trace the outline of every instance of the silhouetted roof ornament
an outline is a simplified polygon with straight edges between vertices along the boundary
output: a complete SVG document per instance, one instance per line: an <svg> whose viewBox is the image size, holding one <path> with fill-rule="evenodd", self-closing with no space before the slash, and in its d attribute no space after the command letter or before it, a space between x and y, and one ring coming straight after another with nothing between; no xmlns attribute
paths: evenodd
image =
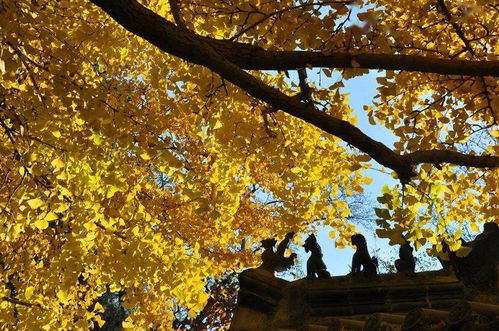
<svg viewBox="0 0 499 331"><path fill-rule="evenodd" d="M473 241L467 242L462 239L462 246L471 248L469 254L464 257L458 257L455 252L451 252L445 243L444 249L448 251L451 265L456 275L465 285L483 289L497 289L497 269L499 258L499 227L495 222L484 223L484 229L482 233L478 235Z"/></svg>
<svg viewBox="0 0 499 331"><path fill-rule="evenodd" d="M365 237L361 234L356 234L351 236L351 243L356 246L356 251L352 258L352 269L350 274L354 275L357 274L361 274L365 276L375 276L377 273L377 269L376 260L370 257L370 255L368 251L367 244Z"/></svg>
<svg viewBox="0 0 499 331"><path fill-rule="evenodd" d="M413 255L413 249L408 241L404 237L405 243L399 247L399 258L395 262L395 266L398 273L404 273L409 275L414 274L415 270L416 261Z"/></svg>
<svg viewBox="0 0 499 331"><path fill-rule="evenodd" d="M283 256L288 246L290 241L293 237L295 233L291 232L286 234L285 238L281 241L275 252L274 248L278 241L274 238L266 239L261 241L262 247L265 249L261 256L263 264L259 268L272 272L281 272L286 270L290 268L294 265L294 260L297 254L293 253L288 257Z"/></svg>
<svg viewBox="0 0 499 331"><path fill-rule="evenodd" d="M330 278L330 274L327 270L327 267L322 259L323 255L320 247L314 234L311 234L305 241L304 247L306 252L311 252L311 256L309 258L307 262L307 279L313 279L317 278L321 279Z"/></svg>

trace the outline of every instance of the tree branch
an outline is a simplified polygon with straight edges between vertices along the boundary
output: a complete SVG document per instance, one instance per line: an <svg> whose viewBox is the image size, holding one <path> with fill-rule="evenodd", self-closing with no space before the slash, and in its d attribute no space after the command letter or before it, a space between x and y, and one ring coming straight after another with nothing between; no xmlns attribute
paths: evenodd
<svg viewBox="0 0 499 331"><path fill-rule="evenodd" d="M437 164L442 163L450 163L467 167L486 168L492 168L499 167L499 157L488 155L470 155L448 150L428 150L426 151L418 151L403 155L402 158L409 164L416 165L422 163L433 163Z"/></svg>
<svg viewBox="0 0 499 331"><path fill-rule="evenodd" d="M203 62L202 54L188 54L192 50L187 39L207 42L223 57L243 69L252 70L295 70L306 67L353 68L352 61L356 61L355 68L415 71L442 74L499 77L499 61L489 61L453 60L411 55L378 54L360 53L354 54L341 52L328 54L314 51L278 51L266 50L257 46L226 40L221 40L200 36L187 31L181 31L173 24L141 5L135 0L89 0L103 9L128 30L138 35L159 47L154 41L148 38L158 39L162 30L175 31L175 37L170 34L169 43L166 39L160 42L167 48L160 48L169 53L184 59L189 58L189 62L199 64ZM129 16L132 12L136 17L136 22L130 21ZM137 33L137 29L141 29L141 33Z"/></svg>
<svg viewBox="0 0 499 331"><path fill-rule="evenodd" d="M303 67L340 68L357 68L370 69L411 71L451 75L484 76L499 77L499 61L492 61L452 60L414 55L359 53L332 52L328 54L312 51L273 51L246 44L236 43L212 39L215 48L230 61L244 69L253 70L295 70Z"/></svg>
<svg viewBox="0 0 499 331"><path fill-rule="evenodd" d="M382 165L395 171L402 182L407 183L415 174L412 165L425 162L440 162L433 159L437 158L442 162L455 162L467 161L465 165L472 166L477 159L482 157L467 155L465 161L454 152L444 151L429 151L414 155L410 154L402 156L381 143L369 137L360 130L346 121L331 116L316 109L313 105L303 103L295 97L288 96L277 89L267 85L230 61L213 40L201 37L189 31L182 30L137 2L136 0L90 0L95 4L99 6L124 27L131 32L145 39L164 51L192 63L203 65L245 91L252 96L267 103L272 107L283 111L293 116L301 119L325 131L342 139L346 142L366 153ZM499 167L499 157L489 156L490 160L488 164L494 167ZM477 161L478 167L483 164Z"/></svg>
<svg viewBox="0 0 499 331"><path fill-rule="evenodd" d="M473 49L469 41L465 36L463 31L459 25L454 21L453 21L451 12L449 10L445 4L444 0L437 0L439 6L441 10L445 16L445 20L450 24L451 24L454 29L456 33L462 41L464 43L465 47L471 54L476 56L476 54Z"/></svg>
<svg viewBox="0 0 499 331"><path fill-rule="evenodd" d="M20 300L15 298L4 296L1 299L5 301L9 302L13 304L20 305L27 307L37 307L41 309L45 309L38 303L31 303L23 301Z"/></svg>
<svg viewBox="0 0 499 331"><path fill-rule="evenodd" d="M169 3L173 17L178 28L185 30L188 30L185 23L181 15L180 10L179 0L169 0Z"/></svg>
<svg viewBox="0 0 499 331"><path fill-rule="evenodd" d="M308 84L307 79L307 73L305 68L300 68L302 69L298 69L299 84L300 88L299 98L303 101L308 103L313 104L312 94L312 90Z"/></svg>

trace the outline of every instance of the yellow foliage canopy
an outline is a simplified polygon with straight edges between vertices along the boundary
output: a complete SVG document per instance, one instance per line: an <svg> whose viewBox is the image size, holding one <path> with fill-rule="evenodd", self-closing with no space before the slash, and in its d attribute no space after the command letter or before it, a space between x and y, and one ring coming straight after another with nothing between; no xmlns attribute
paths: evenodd
<svg viewBox="0 0 499 331"><path fill-rule="evenodd" d="M334 199L341 189L353 194L372 181L361 173L372 166L371 157L407 184L403 205L398 188L386 188L378 200L385 206L377 211L383 236L394 236L408 230L412 241L437 243L444 236L452 246L460 235L446 232L450 222L470 223L476 231L479 223L496 220L499 197L497 126L499 110L498 8L486 0L392 1L260 1L170 0L1 0L0 5L0 328L34 329L83 328L102 323L95 300L109 287L113 291L125 291L124 302L134 310L124 325L134 328L170 327L177 305L196 313L202 309L208 297L205 278L256 264L252 251L241 246L254 247L263 238L301 230L318 219L338 233L337 240L344 243L355 228L347 222L346 203ZM357 130L347 98L341 91L342 81L366 73L370 69L386 69L378 74L379 90L373 108L365 107L372 124L384 125L399 138L394 150L376 142ZM338 74L339 82L329 86L288 79L284 70L295 70L319 66L327 78ZM346 18L358 15L354 24Z"/></svg>

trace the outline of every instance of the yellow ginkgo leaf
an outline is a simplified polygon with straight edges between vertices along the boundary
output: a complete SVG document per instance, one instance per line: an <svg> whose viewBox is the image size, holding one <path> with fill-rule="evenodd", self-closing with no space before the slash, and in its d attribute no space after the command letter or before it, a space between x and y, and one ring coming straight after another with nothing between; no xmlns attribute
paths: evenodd
<svg viewBox="0 0 499 331"><path fill-rule="evenodd" d="M97 302L94 307L94 312L104 312L104 310L103 306L99 303Z"/></svg>
<svg viewBox="0 0 499 331"><path fill-rule="evenodd" d="M97 315L92 318L96 321L100 328L101 327L107 322L100 317L102 316Z"/></svg>
<svg viewBox="0 0 499 331"><path fill-rule="evenodd" d="M37 209L44 205L44 201L38 198L33 198L35 199L28 200L27 202L29 206L33 209Z"/></svg>
<svg viewBox="0 0 499 331"><path fill-rule="evenodd" d="M57 213L61 213L65 211L69 208L69 205L65 203L61 203L57 205L55 206L57 206L53 211Z"/></svg>
<svg viewBox="0 0 499 331"><path fill-rule="evenodd" d="M61 303L66 304L68 303L70 298L69 298L68 294L64 291L63 290L59 290L57 293L57 297Z"/></svg>
<svg viewBox="0 0 499 331"><path fill-rule="evenodd" d="M26 288L25 293L25 298L29 300L32 296L34 292L34 289L36 289L32 286L30 286Z"/></svg>
<svg viewBox="0 0 499 331"><path fill-rule="evenodd" d="M218 119L215 123L215 126L214 124L213 129L218 129L222 127L223 126L221 121L219 120Z"/></svg>
<svg viewBox="0 0 499 331"><path fill-rule="evenodd" d="M134 324L128 321L124 321L123 323L122 321L122 327L126 329L133 328L134 326Z"/></svg>
<svg viewBox="0 0 499 331"><path fill-rule="evenodd" d="M459 240L454 240L456 241L452 241L448 243L449 247L451 251L455 251L459 250L462 246L462 242Z"/></svg>
<svg viewBox="0 0 499 331"><path fill-rule="evenodd" d="M49 224L48 224L47 220L43 219L39 220L38 220L34 222L34 226L39 229L42 230L43 230L47 228Z"/></svg>
<svg viewBox="0 0 499 331"><path fill-rule="evenodd" d="M347 244L347 241L343 238L342 237L338 238L335 242L335 247L341 249L345 248Z"/></svg>
<svg viewBox="0 0 499 331"><path fill-rule="evenodd" d="M58 219L57 213L56 215L54 212L49 212L44 218L44 220L48 222L53 221Z"/></svg>
<svg viewBox="0 0 499 331"><path fill-rule="evenodd" d="M57 169L63 168L65 164L64 163L60 158L55 158L57 159L54 159L51 163L52 166Z"/></svg>

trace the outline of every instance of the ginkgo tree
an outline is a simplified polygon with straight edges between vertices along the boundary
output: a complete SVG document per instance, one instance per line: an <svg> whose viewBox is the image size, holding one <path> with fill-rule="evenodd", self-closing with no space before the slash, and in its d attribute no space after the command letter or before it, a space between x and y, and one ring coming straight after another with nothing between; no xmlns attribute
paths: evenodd
<svg viewBox="0 0 499 331"><path fill-rule="evenodd" d="M364 170L374 167L391 174L405 186L385 187L378 200L383 206L377 210L379 234L397 241L402 233L419 244L448 242L453 250L459 250L459 231L453 233L450 226L467 224L477 233L482 222L497 221L499 181L498 131L499 101L499 6L488 0L343 0L335 1L189 0L0 0L0 304L1 329L87 329L104 323L98 298L107 291L119 292L130 314L122 325L137 329L170 328L179 306L194 317L207 303L206 279L256 265L258 258L252 251L263 238L318 225L330 226L338 247L343 247L356 228L348 222L349 209L338 193L357 194L371 182ZM342 89L345 80L377 70L378 94L365 111L371 124L386 126L397 138L393 149L373 139L356 127L356 118ZM313 71L319 71L325 82L306 78Z"/></svg>

